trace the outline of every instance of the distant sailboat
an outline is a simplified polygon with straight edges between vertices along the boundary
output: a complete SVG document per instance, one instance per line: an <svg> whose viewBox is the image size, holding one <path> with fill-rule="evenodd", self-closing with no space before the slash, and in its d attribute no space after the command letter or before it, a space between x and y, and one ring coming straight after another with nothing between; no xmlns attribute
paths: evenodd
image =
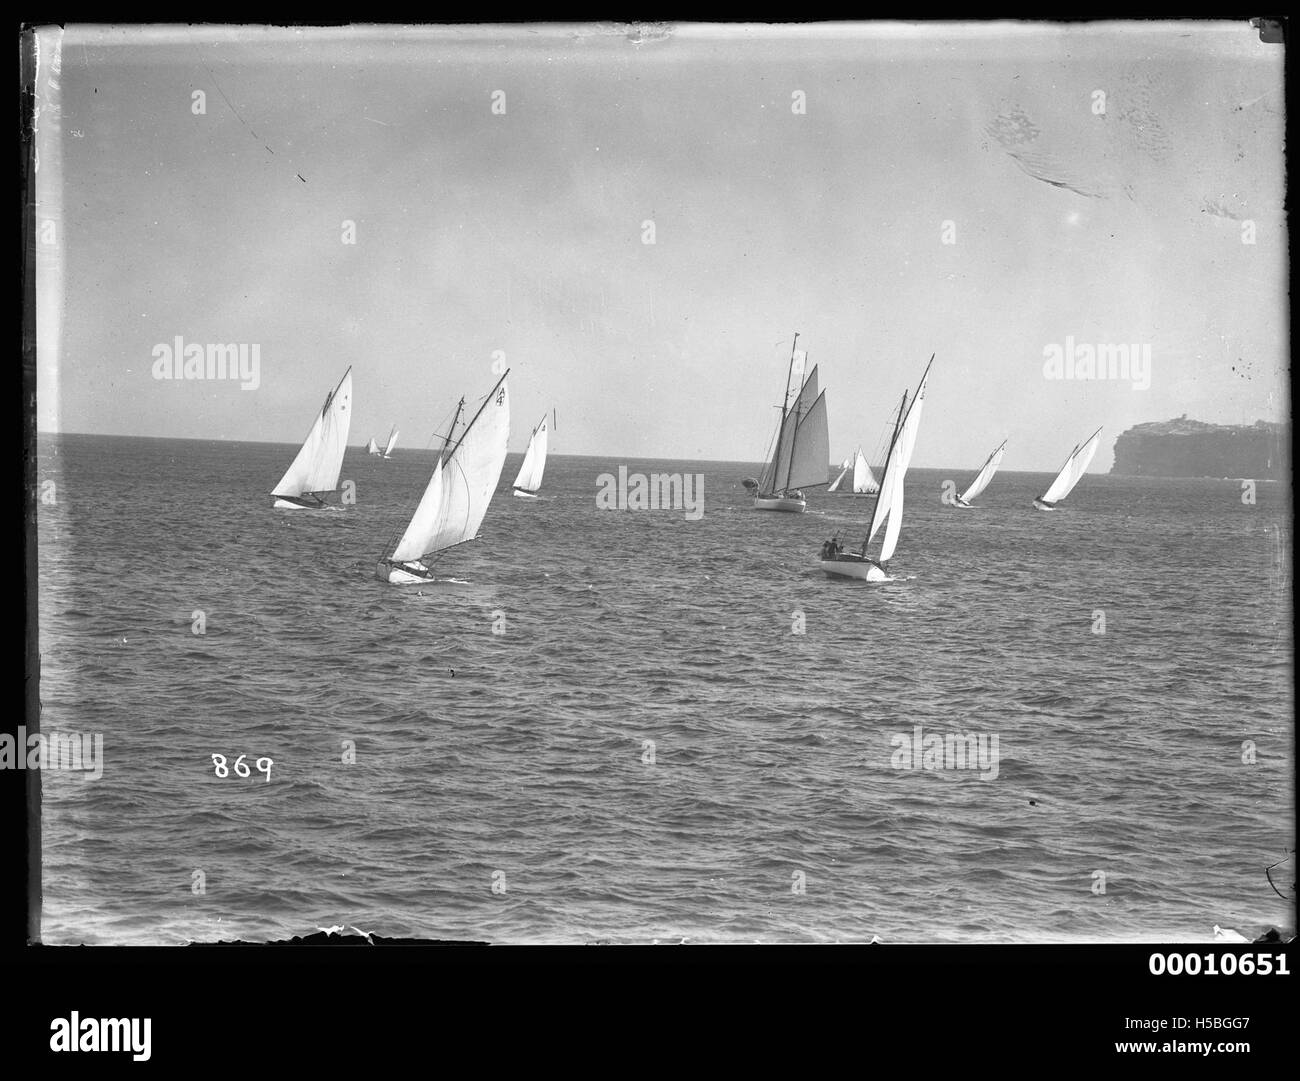
<svg viewBox="0 0 1300 1081"><path fill-rule="evenodd" d="M513 483L514 496L524 498L535 498L543 477L547 454L548 435L547 418L544 416L533 431L519 471Z"/></svg>
<svg viewBox="0 0 1300 1081"><path fill-rule="evenodd" d="M1037 509L1050 511L1069 494L1083 476L1098 447L1098 439L1101 429L1100 427L1081 445L1076 445L1060 472L1044 494L1034 500L1034 505Z"/></svg>
<svg viewBox="0 0 1300 1081"><path fill-rule="evenodd" d="M390 459L398 437L398 430L395 425L391 430L386 444L382 452L383 459Z"/></svg>
<svg viewBox="0 0 1300 1081"><path fill-rule="evenodd" d="M829 450L825 395L818 393L816 366L803 383L791 408L789 402L790 379L796 354L792 345L785 398L782 405L782 416L773 456L757 483L750 482L746 486L756 488L753 505L756 509L801 513L807 508L801 488L825 483Z"/></svg>
<svg viewBox="0 0 1300 1081"><path fill-rule="evenodd" d="M285 509L313 509L326 506L319 494L336 491L346 446L351 414L352 380L350 366L337 387L328 394L305 441L288 469L271 493L274 498L273 507Z"/></svg>
<svg viewBox="0 0 1300 1081"><path fill-rule="evenodd" d="M859 447L855 455L854 469L853 490L855 494L872 494L879 491L879 485L871 471L867 462Z"/></svg>
<svg viewBox="0 0 1300 1081"><path fill-rule="evenodd" d="M838 491L840 485L851 467L853 472L851 489L854 494L871 494L879 491L879 485L871 471L869 466L859 447L851 458L845 459L841 466L841 472L828 489L829 493Z"/></svg>
<svg viewBox="0 0 1300 1081"><path fill-rule="evenodd" d="M509 406L505 372L453 444L452 439L466 404L462 397L432 475L406 529L396 543L391 554L379 562L375 573L380 580L395 584L414 584L432 581L431 557L440 551L475 539L499 480L506 455L509 432Z"/></svg>
<svg viewBox="0 0 1300 1081"><path fill-rule="evenodd" d="M828 492L837 492L841 483L848 472L853 463L852 458L847 458L841 462L840 471L833 482L828 487Z"/></svg>
<svg viewBox="0 0 1300 1081"><path fill-rule="evenodd" d="M1006 441L1004 440L987 459L976 476L968 486L956 499L956 506L967 509L971 509L971 501L979 495L987 486L1000 466L1005 452Z"/></svg>
<svg viewBox="0 0 1300 1081"><path fill-rule="evenodd" d="M888 572L888 563L894 553L900 533L904 498L904 480L912 455L921 416L929 370L934 358L933 354L910 405L905 391L900 406L868 532L864 539L860 553L846 553L835 539L823 545L820 565L826 574L874 582L893 581ZM869 559L866 553L871 540L887 521L881 548L876 559Z"/></svg>
<svg viewBox="0 0 1300 1081"><path fill-rule="evenodd" d="M373 438L371 436L366 449L368 454L374 456L378 455L382 452Z"/></svg>

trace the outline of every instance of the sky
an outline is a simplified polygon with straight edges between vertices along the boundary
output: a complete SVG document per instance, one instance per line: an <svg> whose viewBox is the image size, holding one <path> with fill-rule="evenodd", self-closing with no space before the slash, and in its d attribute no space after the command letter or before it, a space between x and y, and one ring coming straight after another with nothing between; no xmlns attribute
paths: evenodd
<svg viewBox="0 0 1300 1081"><path fill-rule="evenodd" d="M827 394L832 460L880 447L898 400L935 354L914 465L975 468L1006 438L1005 469L1056 470L1073 445L1104 427L1094 472L1110 468L1114 438L1133 424L1183 415L1220 424L1289 419L1288 267L1284 212L1282 46L1262 43L1247 22L1101 24L875 24L759 27L570 25L399 28L71 27L39 35L37 220L53 229L38 246L39 430L295 443L349 365L354 375L353 445L401 427L405 445L425 446L462 396L473 401L492 389L503 353L514 403L511 451L521 451L541 414L556 410L553 453L758 462L775 428L795 331ZM259 385L154 378L155 347L175 340L259 346ZM1047 379L1044 357L1065 342L1150 347L1150 381Z"/></svg>

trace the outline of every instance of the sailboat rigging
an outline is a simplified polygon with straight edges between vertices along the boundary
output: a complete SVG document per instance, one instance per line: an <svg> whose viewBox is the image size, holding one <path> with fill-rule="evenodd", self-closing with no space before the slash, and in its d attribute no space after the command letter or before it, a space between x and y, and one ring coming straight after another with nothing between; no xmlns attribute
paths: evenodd
<svg viewBox="0 0 1300 1081"><path fill-rule="evenodd" d="M337 490L339 476L346 447L351 415L352 379L350 366L337 386L329 393L307 437L287 471L273 489L274 507L284 509L316 509L326 505L320 495Z"/></svg>
<svg viewBox="0 0 1300 1081"><path fill-rule="evenodd" d="M746 482L755 492L754 509L802 513L807 507L801 488L825 483L829 453L825 393L819 393L816 366L802 383L792 405L790 401L790 383L793 376L798 333L794 337L781 418L772 459L767 464L758 482Z"/></svg>
<svg viewBox="0 0 1300 1081"><path fill-rule="evenodd" d="M398 435L398 430L396 426L393 426L385 446L382 452L383 459L391 459L393 450L396 444Z"/></svg>
<svg viewBox="0 0 1300 1081"><path fill-rule="evenodd" d="M462 398L428 484L404 532L392 547L392 553L378 562L375 576L391 584L416 584L433 580L432 557L441 551L475 539L496 488L505 459L509 432L509 406L506 379L507 369L453 444L451 440L466 405Z"/></svg>
<svg viewBox="0 0 1300 1081"><path fill-rule="evenodd" d="M1100 426L1084 443L1075 447L1062 468L1045 493L1033 501L1036 509L1050 511L1069 494L1083 476L1098 447L1098 438L1102 429Z"/></svg>
<svg viewBox="0 0 1300 1081"><path fill-rule="evenodd" d="M536 498L536 494L541 484L546 462L548 438L547 418L544 414L542 419L534 429L530 438L521 467L513 483L513 495L522 498Z"/></svg>
<svg viewBox="0 0 1300 1081"><path fill-rule="evenodd" d="M823 545L819 564L827 575L852 578L872 582L892 581L888 571L888 564L895 550L901 529L905 475L911 459L921 416L929 371L934 359L932 355L910 404L905 391L900 405L868 531L864 538L860 552L845 552L838 539L832 538ZM868 546L883 524L885 531L877 559L867 557Z"/></svg>
<svg viewBox="0 0 1300 1081"><path fill-rule="evenodd" d="M972 509L971 500L977 497L987 486L1000 466L1005 452L1006 443L1005 439L989 456L975 477L963 492L957 497L954 505L966 509Z"/></svg>

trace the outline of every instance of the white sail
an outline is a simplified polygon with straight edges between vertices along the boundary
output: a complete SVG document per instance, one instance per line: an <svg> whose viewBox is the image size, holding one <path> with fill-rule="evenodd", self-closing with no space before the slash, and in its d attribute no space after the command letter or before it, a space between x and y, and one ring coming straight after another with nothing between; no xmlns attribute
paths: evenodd
<svg viewBox="0 0 1300 1081"><path fill-rule="evenodd" d="M398 429L394 426L390 432L390 435L383 450L383 457L391 457L391 453L396 444L398 435Z"/></svg>
<svg viewBox="0 0 1300 1081"><path fill-rule="evenodd" d="M1005 451L1005 440L989 457L975 478L958 498L960 502L967 503L983 492L1001 464Z"/></svg>
<svg viewBox="0 0 1300 1081"><path fill-rule="evenodd" d="M289 468L271 493L277 496L300 497L314 493L336 490L346 447L351 414L352 379L350 367L335 390L328 395L306 439Z"/></svg>
<svg viewBox="0 0 1300 1081"><path fill-rule="evenodd" d="M787 489L797 489L807 486L826 484L829 444L825 393L819 395L809 411L799 423L793 443L790 467L785 485Z"/></svg>
<svg viewBox="0 0 1300 1081"><path fill-rule="evenodd" d="M409 562L417 560L429 551L428 542L438 531L437 521L444 501L442 457L436 461L434 472L416 509L392 556L394 561Z"/></svg>
<svg viewBox="0 0 1300 1081"><path fill-rule="evenodd" d="M533 432L518 474L513 483L513 487L528 493L534 493L540 488L546 462L548 438L547 418L544 416Z"/></svg>
<svg viewBox="0 0 1300 1081"><path fill-rule="evenodd" d="M888 523L879 558L882 563L892 557L901 528L904 478L912 456L921 414L928 377L928 368L893 440L877 499L867 540L868 545L884 521Z"/></svg>
<svg viewBox="0 0 1300 1081"><path fill-rule="evenodd" d="M859 448L856 452L853 469L853 492L860 494L869 494L879 491L879 485L871 471L865 458Z"/></svg>
<svg viewBox="0 0 1300 1081"><path fill-rule="evenodd" d="M800 431L801 426L810 415L818 395L818 370L815 365L784 418L774 455L760 479L759 492L772 493L800 487L800 482L795 481L791 475L791 452L802 437ZM825 465L823 464L817 481L802 481L807 484L825 482ZM824 457L829 460L828 448Z"/></svg>
<svg viewBox="0 0 1300 1081"><path fill-rule="evenodd" d="M828 488L828 492L834 492L838 490L840 484L848 472L851 464L850 459L845 459L841 464L841 468L838 475Z"/></svg>
<svg viewBox="0 0 1300 1081"><path fill-rule="evenodd" d="M391 558L395 562L411 562L438 551L475 538L497 486L506 455L509 432L509 404L504 375L451 451L440 457L419 505Z"/></svg>
<svg viewBox="0 0 1300 1081"><path fill-rule="evenodd" d="M372 436L368 443L366 450L369 455L379 455L380 450Z"/></svg>
<svg viewBox="0 0 1300 1081"><path fill-rule="evenodd" d="M1076 447L1062 469L1046 492L1040 498L1043 503L1056 503L1065 498L1085 473L1097 449L1100 428L1082 446Z"/></svg>

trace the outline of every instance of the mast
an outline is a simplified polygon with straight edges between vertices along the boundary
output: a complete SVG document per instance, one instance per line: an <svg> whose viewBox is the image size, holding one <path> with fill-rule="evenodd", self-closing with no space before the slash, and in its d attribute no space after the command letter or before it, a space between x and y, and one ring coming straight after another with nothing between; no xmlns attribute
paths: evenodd
<svg viewBox="0 0 1300 1081"><path fill-rule="evenodd" d="M795 332L792 344L792 351L787 373L787 382L783 398L781 422L778 428L772 466L773 470L773 475L772 479L774 488L773 494L781 489L775 489L777 479L776 470L779 466L780 449L788 410L788 401L793 365L799 333ZM789 474L789 469L787 473L787 481Z"/></svg>
<svg viewBox="0 0 1300 1081"><path fill-rule="evenodd" d="M795 448L797 440L798 427L800 422L799 405L802 399L802 392L803 384L801 383L799 395L796 401L796 406L790 451L787 467L787 475L786 486L780 491L785 492L789 492L789 483L795 457Z"/></svg>
<svg viewBox="0 0 1300 1081"><path fill-rule="evenodd" d="M474 421L478 420L478 415L487 408L487 404L497 392L511 370L507 368L504 372L500 373L500 377L481 404L474 412L473 420L469 421L469 424L465 425L465 430L460 432L460 439L456 440L456 447L451 448L451 452L445 457L443 457L443 461L447 461L456 452L456 448L460 446L468 432L474 425ZM465 409L465 399L460 398L460 409ZM459 408L455 416L460 416ZM454 423L451 427L455 427Z"/></svg>
<svg viewBox="0 0 1300 1081"><path fill-rule="evenodd" d="M868 521L868 531L871 527L871 523L875 516L875 508L884 493L886 480L892 455L903 421L907 402L908 392L904 390L899 410L898 410L894 432L891 438L881 477L879 482L872 514ZM862 557L865 558L870 538L870 533L864 539L862 547Z"/></svg>
<svg viewBox="0 0 1300 1081"><path fill-rule="evenodd" d="M444 446L440 456L445 464L449 457L447 449L456 426L459 421L464 409L465 401L463 396L458 403L457 410L452 422L447 433L444 437Z"/></svg>

